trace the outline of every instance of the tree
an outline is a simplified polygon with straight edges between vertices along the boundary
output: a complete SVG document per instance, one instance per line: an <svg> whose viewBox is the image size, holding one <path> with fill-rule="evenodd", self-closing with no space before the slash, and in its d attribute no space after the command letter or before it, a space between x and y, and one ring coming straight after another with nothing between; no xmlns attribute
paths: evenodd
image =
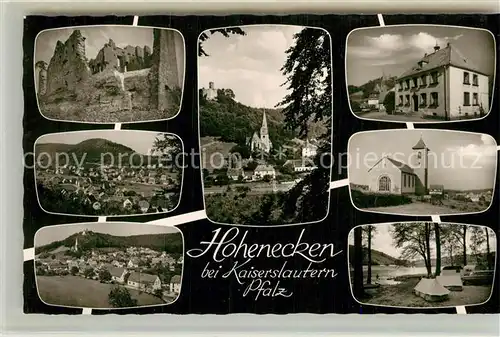
<svg viewBox="0 0 500 337"><path fill-rule="evenodd" d="M283 108L282 112L285 116L285 126L291 130L298 130L299 136L308 138L308 127L311 122L320 122L326 124L326 132L318 139L321 144L314 162L318 168L314 170L287 192L283 207L283 214L287 215L289 222L307 222L317 220L318 214L323 214L328 207L328 187L331 171L328 155L325 159L324 154L332 152L330 138L331 132L332 98L331 49L330 40L327 32L319 29L306 28L294 35L295 44L286 51L287 57L285 63L281 69L283 74L287 79L285 83L289 92L277 106Z"/></svg>
<svg viewBox="0 0 500 337"><path fill-rule="evenodd" d="M156 289L154 292L154 296L161 298L163 297L163 293L161 289Z"/></svg>
<svg viewBox="0 0 500 337"><path fill-rule="evenodd" d="M79 272L79 268L75 266L72 266L70 272L72 276L73 274L73 276L77 274Z"/></svg>
<svg viewBox="0 0 500 337"><path fill-rule="evenodd" d="M354 268L353 277L353 290L353 294L356 299L362 299L365 295L364 291L363 278L363 255L362 238L363 234L361 225L354 228L354 247L353 270Z"/></svg>
<svg viewBox="0 0 500 337"><path fill-rule="evenodd" d="M128 289L124 287L122 287L116 286L118 287L113 287L109 294L108 295L108 301L111 306L117 308L132 307L137 306L137 300L132 298L130 293Z"/></svg>
<svg viewBox="0 0 500 337"><path fill-rule="evenodd" d="M87 278L92 278L95 274L93 268L92 268L89 267L84 270L84 277Z"/></svg>
<svg viewBox="0 0 500 337"><path fill-rule="evenodd" d="M106 269L99 271L99 278L100 282L107 282L111 281L112 277L110 273L107 269Z"/></svg>
<svg viewBox="0 0 500 337"><path fill-rule="evenodd" d="M393 91L391 91L386 94L386 95L383 102L384 107L387 114L391 114L394 112L395 108L395 92Z"/></svg>
<svg viewBox="0 0 500 337"><path fill-rule="evenodd" d="M439 223L434 223L435 240L436 244L436 261L435 272L435 276L439 276L440 275L441 267L441 242L440 231L440 227Z"/></svg>
<svg viewBox="0 0 500 337"><path fill-rule="evenodd" d="M427 270L428 277L431 277L432 273L431 268L430 245L430 240L431 232L429 223L414 222L410 223L399 223L392 225L390 232L396 248L402 248L401 259L406 260L413 260L418 256L422 257Z"/></svg>
<svg viewBox="0 0 500 337"><path fill-rule="evenodd" d="M212 34L218 33L222 34L226 38L234 34L245 36L246 34L241 28L235 27L231 27L233 28L228 28L214 29L206 31L201 34L199 38L199 43L198 56L210 56L204 51L203 46L203 42L209 39Z"/></svg>
<svg viewBox="0 0 500 337"><path fill-rule="evenodd" d="M183 168L181 167L184 163L182 162L185 161L181 157L183 154L182 144L179 138L175 136L160 133L156 138L152 149L159 157L159 161L163 163L165 161L174 161L166 164L169 166L172 165L172 170L175 171L182 172Z"/></svg>
<svg viewBox="0 0 500 337"><path fill-rule="evenodd" d="M367 267L368 265L367 272L367 279L366 283L371 285L372 271L372 267L371 248L373 235L376 234L376 229L373 225L363 226L363 234L365 234L367 243Z"/></svg>

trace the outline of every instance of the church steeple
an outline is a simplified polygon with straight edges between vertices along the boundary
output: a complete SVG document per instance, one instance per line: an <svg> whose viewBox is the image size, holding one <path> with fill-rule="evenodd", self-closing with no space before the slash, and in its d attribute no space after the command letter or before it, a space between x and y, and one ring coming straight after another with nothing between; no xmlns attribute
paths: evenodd
<svg viewBox="0 0 500 337"><path fill-rule="evenodd" d="M265 110L264 109L263 115L263 119L261 129L261 135L264 134L264 131L267 135L268 130L266 114Z"/></svg>

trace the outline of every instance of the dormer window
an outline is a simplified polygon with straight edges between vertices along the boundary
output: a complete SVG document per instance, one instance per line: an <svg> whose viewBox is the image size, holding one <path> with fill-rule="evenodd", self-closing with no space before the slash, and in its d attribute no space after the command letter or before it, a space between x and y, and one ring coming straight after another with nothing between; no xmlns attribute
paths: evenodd
<svg viewBox="0 0 500 337"><path fill-rule="evenodd" d="M428 62L423 60L419 61L418 64L419 68L421 68L425 66Z"/></svg>

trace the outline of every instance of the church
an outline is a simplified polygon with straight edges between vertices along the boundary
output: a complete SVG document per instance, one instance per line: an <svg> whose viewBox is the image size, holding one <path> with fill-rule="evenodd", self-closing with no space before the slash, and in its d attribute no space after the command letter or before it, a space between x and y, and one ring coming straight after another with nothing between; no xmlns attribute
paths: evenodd
<svg viewBox="0 0 500 337"><path fill-rule="evenodd" d="M249 145L252 152L257 151L262 151L266 153L269 153L272 147L272 143L269 137L266 114L264 110L263 116L262 125L260 129L260 135L255 131L252 137L247 139L247 145Z"/></svg>
<svg viewBox="0 0 500 337"><path fill-rule="evenodd" d="M369 179L369 184L368 188L370 193L401 195L409 194L414 195L424 195L428 194L428 157L429 149L421 136L419 140L412 148L413 152L410 156L410 165L390 157L386 156L377 161L368 171Z"/></svg>

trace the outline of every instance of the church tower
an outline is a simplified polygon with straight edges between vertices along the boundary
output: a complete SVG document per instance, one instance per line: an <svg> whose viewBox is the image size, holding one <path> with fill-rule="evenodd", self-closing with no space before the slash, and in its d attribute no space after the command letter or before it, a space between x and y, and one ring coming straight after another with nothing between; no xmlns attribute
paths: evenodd
<svg viewBox="0 0 500 337"><path fill-rule="evenodd" d="M418 195L426 195L428 192L428 155L430 150L425 143L421 135L419 140L416 145L411 148L415 151L412 157L413 160L411 164L414 171L418 178L415 184L415 193Z"/></svg>
<svg viewBox="0 0 500 337"><path fill-rule="evenodd" d="M265 109L264 111L262 125L260 130L260 134L261 142L263 146L263 150L266 152L269 152L271 148L271 143L269 138L267 122Z"/></svg>

